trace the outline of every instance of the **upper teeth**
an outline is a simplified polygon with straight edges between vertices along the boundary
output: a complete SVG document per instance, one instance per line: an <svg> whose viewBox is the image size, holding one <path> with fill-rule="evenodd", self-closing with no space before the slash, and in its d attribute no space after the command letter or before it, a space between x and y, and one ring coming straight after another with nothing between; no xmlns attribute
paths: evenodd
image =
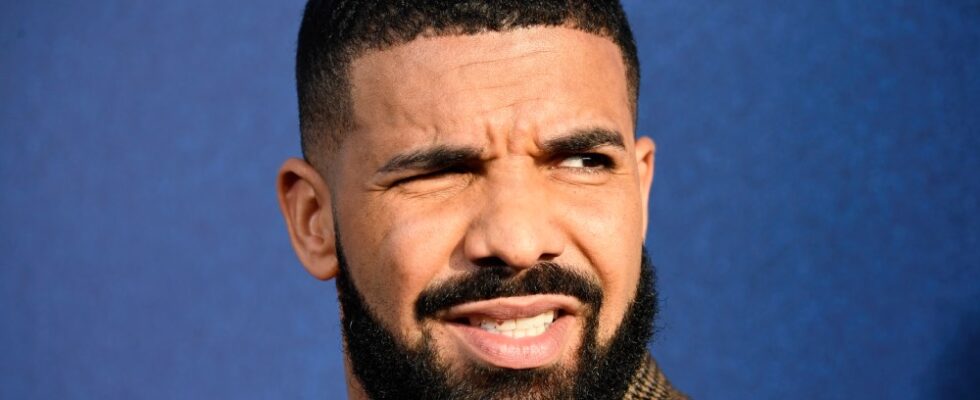
<svg viewBox="0 0 980 400"><path fill-rule="evenodd" d="M487 331L496 333L515 338L531 337L541 335L555 319L556 312L551 310L532 317L504 320L499 320L482 317L470 317L470 324L473 326L478 326Z"/></svg>

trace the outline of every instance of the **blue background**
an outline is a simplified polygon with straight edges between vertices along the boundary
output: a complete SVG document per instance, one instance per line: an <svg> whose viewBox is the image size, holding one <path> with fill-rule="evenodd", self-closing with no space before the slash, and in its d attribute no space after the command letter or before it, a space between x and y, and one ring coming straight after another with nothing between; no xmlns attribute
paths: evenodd
<svg viewBox="0 0 980 400"><path fill-rule="evenodd" d="M980 1L641 1L626 3L641 49L644 76L639 129L659 142L648 245L659 268L664 305L654 352L677 386L701 399L794 398L977 398L980 391L980 137ZM303 1L5 1L0 8L0 363L0 399L123 398L340 398L344 392L334 285L309 278L292 254L274 195L275 172L284 157L299 154L292 57Z"/></svg>

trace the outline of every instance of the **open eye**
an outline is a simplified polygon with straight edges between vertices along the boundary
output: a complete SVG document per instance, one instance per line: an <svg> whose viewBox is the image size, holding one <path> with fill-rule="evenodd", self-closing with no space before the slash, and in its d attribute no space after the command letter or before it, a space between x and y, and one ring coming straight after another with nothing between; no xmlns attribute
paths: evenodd
<svg viewBox="0 0 980 400"><path fill-rule="evenodd" d="M594 170L606 168L610 168L612 165L612 161L610 157L601 154L591 153L587 153L585 154L577 154L563 158L557 166L561 168Z"/></svg>

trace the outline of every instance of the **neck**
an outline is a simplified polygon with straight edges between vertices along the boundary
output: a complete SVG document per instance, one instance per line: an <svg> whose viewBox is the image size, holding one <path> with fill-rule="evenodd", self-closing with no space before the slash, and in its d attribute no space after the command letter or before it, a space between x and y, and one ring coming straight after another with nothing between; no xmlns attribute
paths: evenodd
<svg viewBox="0 0 980 400"><path fill-rule="evenodd" d="M344 361L345 369L345 379L347 386L347 400L371 400L362 387L360 383L353 373L349 360L345 357Z"/></svg>

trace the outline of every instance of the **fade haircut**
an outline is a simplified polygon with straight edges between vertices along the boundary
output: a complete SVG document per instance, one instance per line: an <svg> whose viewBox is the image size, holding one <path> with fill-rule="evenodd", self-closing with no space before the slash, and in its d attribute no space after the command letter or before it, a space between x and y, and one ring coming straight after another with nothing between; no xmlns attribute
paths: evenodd
<svg viewBox="0 0 980 400"><path fill-rule="evenodd" d="M308 0L298 38L296 61L296 75L299 106L302 151L304 158L319 168L321 154L332 152L340 147L346 133L353 129L353 103L349 78L351 63L365 52L390 48L423 37L476 34L483 32L501 32L536 26L571 28L608 38L619 46L626 69L630 106L635 120L639 81L639 65L634 38L619 0Z"/></svg>

